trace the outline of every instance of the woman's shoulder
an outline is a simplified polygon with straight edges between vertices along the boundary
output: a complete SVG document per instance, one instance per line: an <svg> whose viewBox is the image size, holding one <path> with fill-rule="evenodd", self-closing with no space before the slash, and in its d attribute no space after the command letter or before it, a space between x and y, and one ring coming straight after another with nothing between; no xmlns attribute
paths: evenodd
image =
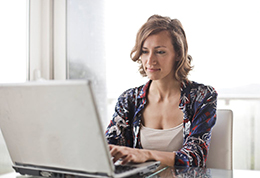
<svg viewBox="0 0 260 178"><path fill-rule="evenodd" d="M217 92L214 87L213 87L210 85L206 85L202 83L200 83L193 81L187 81L183 82L182 86L182 90L187 92L190 93L208 93L208 92L213 94L214 93L218 94L217 93Z"/></svg>
<svg viewBox="0 0 260 178"><path fill-rule="evenodd" d="M215 101L217 98L218 93L217 92L214 87L193 81L190 81L183 83L182 88L182 98L183 98L190 102L191 103L197 102L200 103L203 101Z"/></svg>
<svg viewBox="0 0 260 178"><path fill-rule="evenodd" d="M145 94L147 90L148 85L149 87L149 82L145 83L147 84L143 84L141 85L136 87L130 88L124 91L119 97L120 98L130 98L134 99L138 98L142 98Z"/></svg>

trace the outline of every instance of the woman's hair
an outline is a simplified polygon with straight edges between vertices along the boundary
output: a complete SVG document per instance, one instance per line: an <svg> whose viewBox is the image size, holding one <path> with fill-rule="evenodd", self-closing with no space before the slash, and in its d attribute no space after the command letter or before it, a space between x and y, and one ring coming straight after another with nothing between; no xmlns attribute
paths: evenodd
<svg viewBox="0 0 260 178"><path fill-rule="evenodd" d="M140 65L139 71L143 77L147 76L145 72L141 61L140 58L142 54L142 48L145 40L151 35L156 34L162 31L167 30L169 33L171 37L172 44L176 53L177 59L176 58L175 71L175 78L179 81L181 82L185 80L189 80L187 78L188 73L192 70L191 62L192 58L188 53L188 46L185 33L183 29L182 25L180 21L176 19L170 19L169 17L165 17L157 15L152 15L147 21L140 29L137 34L136 38L136 42L134 47L132 50L130 55L132 60L141 64Z"/></svg>

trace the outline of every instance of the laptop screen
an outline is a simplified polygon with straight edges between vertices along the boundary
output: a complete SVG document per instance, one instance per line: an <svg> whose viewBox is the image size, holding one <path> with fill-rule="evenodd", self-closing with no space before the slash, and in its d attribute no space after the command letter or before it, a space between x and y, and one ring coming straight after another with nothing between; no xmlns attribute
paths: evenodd
<svg viewBox="0 0 260 178"><path fill-rule="evenodd" d="M0 124L13 164L19 164L55 167L66 169L74 169L79 171L98 172L105 172L109 174L113 169L112 164L99 117L97 112L89 81L47 81L45 82L30 82L18 84L14 84L0 85Z"/></svg>

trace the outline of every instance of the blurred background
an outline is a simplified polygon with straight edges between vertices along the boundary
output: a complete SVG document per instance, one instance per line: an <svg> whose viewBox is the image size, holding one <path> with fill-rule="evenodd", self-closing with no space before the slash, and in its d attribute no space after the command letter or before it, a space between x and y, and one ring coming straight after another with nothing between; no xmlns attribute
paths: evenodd
<svg viewBox="0 0 260 178"><path fill-rule="evenodd" d="M257 0L230 0L226 1L222 0L215 1L199 0L195 1L191 0L182 1L172 0L133 0L129 1L115 0L96 0L12 0L6 1L0 0L0 18L1 22L0 37L0 83L13 83L36 79L34 73L38 71L44 79L89 79L93 81L95 90L95 95L105 128L112 117L116 101L120 94L129 88L139 86L147 82L147 78L142 78L138 71L138 65L130 60L130 53L135 43L136 34L141 26L151 15L156 14L179 19L182 23L187 37L189 48L189 53L193 58L192 64L195 68L190 74L189 79L212 86L219 92L218 109L232 109L234 116L234 138L233 142L234 156L234 169L247 169L260 170L260 141L258 137L260 124L260 83L259 56L258 52L260 47L260 17L259 4ZM10 158L1 133L0 136L0 175L12 171ZM58 60L57 54L64 54L63 60ZM56 37L64 33L62 41ZM57 33L57 29L62 31L63 33ZM65 46L60 51L59 46ZM63 15L59 15L62 8Z"/></svg>

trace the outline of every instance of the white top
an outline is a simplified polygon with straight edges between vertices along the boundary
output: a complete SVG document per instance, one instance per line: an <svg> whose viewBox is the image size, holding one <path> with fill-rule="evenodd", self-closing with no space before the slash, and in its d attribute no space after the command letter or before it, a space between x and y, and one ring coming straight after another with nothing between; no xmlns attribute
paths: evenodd
<svg viewBox="0 0 260 178"><path fill-rule="evenodd" d="M181 123L181 124L173 128L167 129L161 130L163 129L155 129L146 127L142 125L141 124L140 136L142 147L145 149L153 150L164 151L170 152L177 151L182 147L183 143L183 123Z"/></svg>

